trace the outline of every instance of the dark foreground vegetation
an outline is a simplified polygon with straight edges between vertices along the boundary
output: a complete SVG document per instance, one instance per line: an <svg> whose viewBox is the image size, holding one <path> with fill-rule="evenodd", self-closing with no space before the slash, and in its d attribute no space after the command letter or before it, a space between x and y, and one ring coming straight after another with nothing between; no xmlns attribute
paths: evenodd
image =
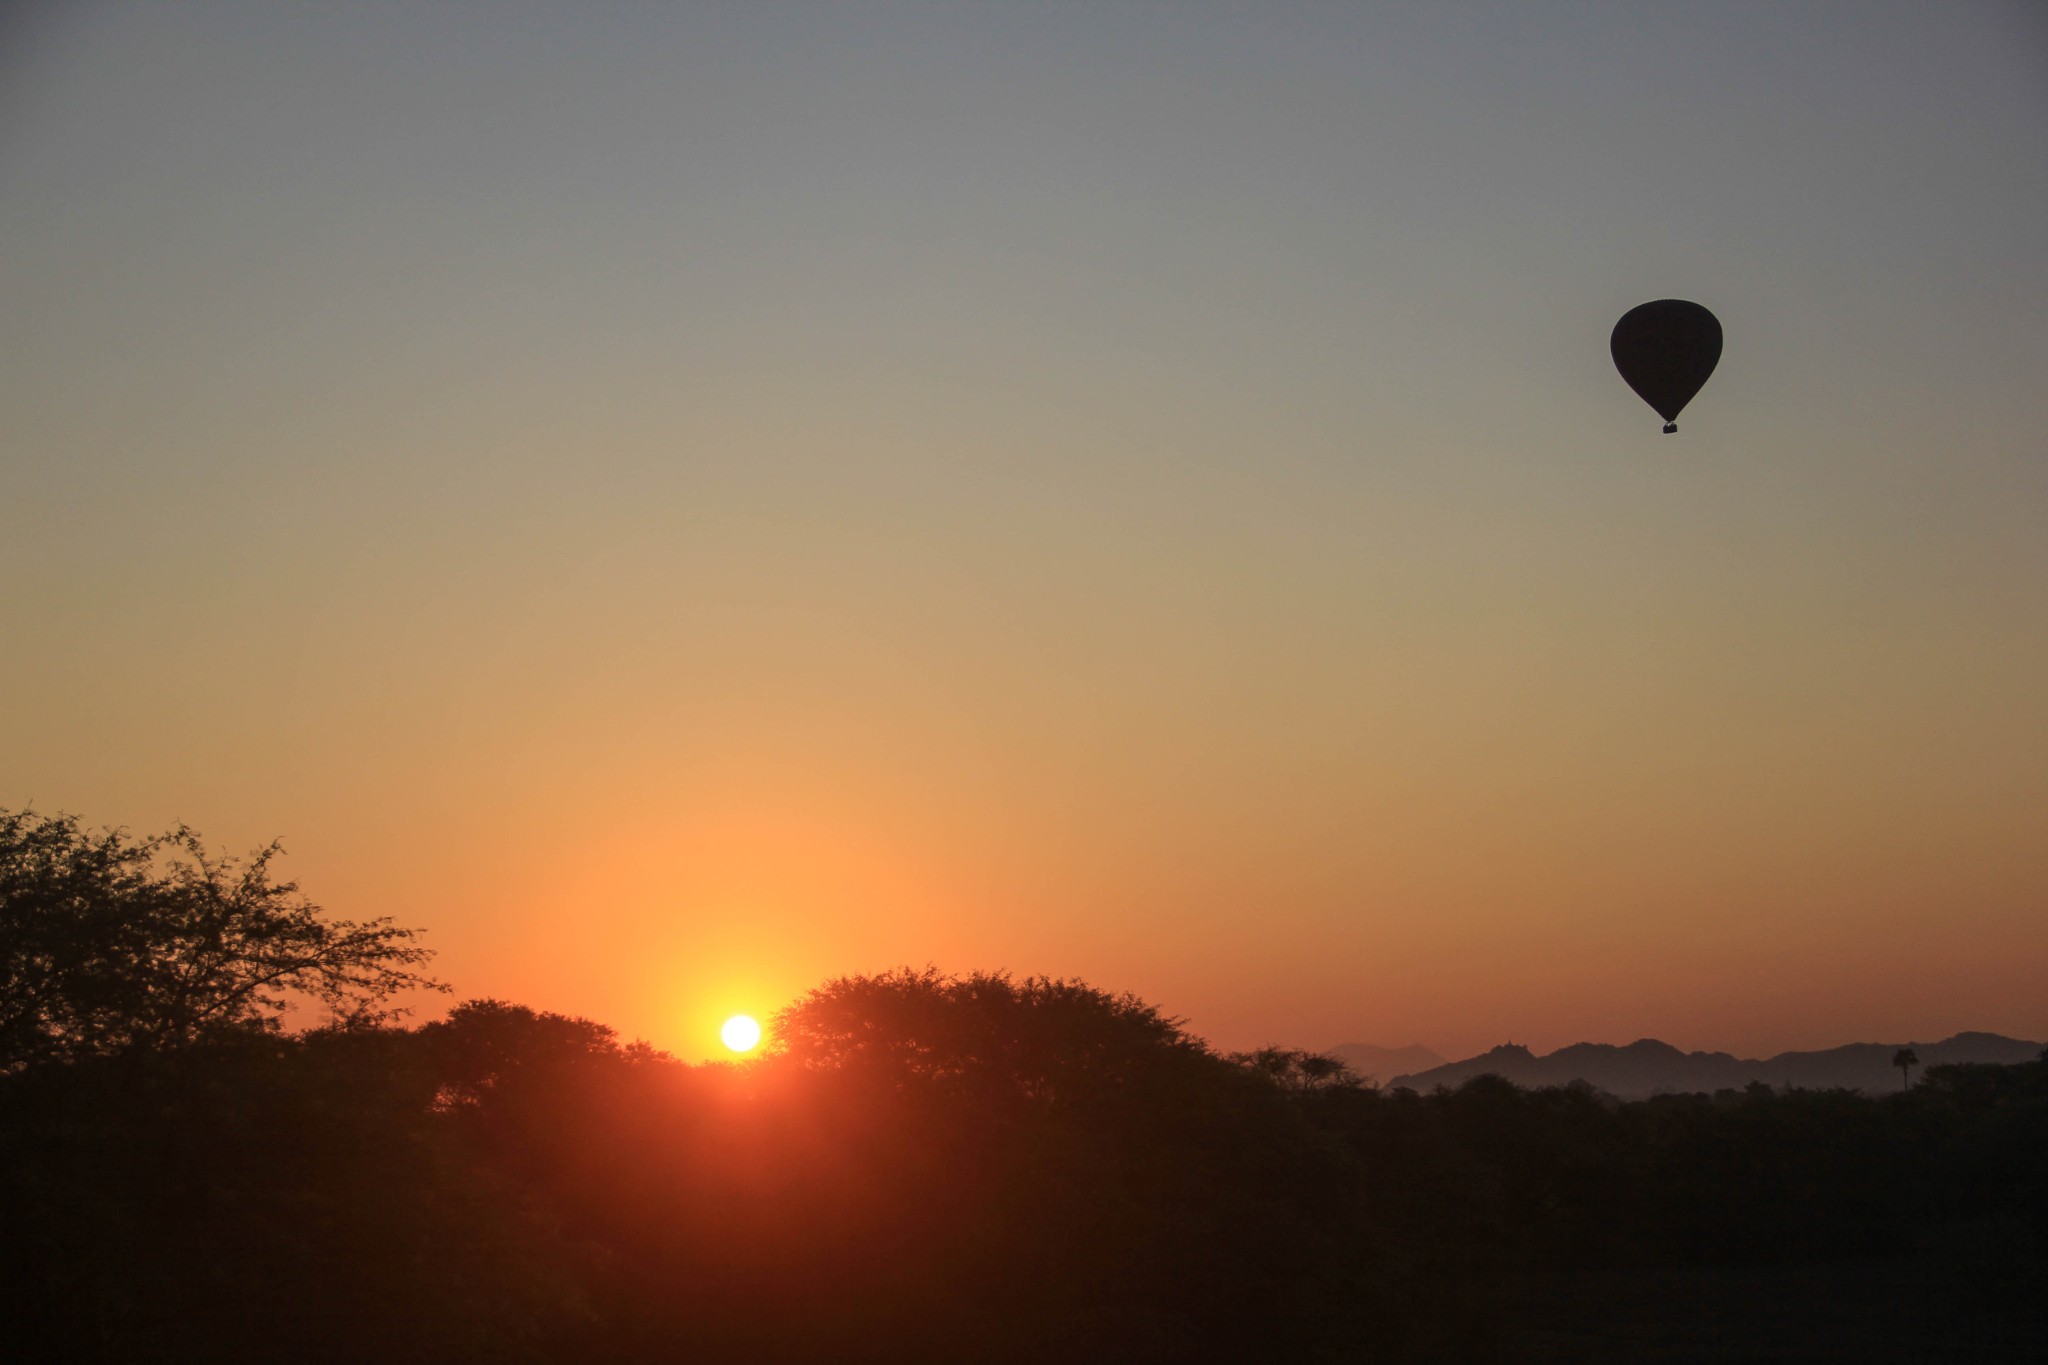
<svg viewBox="0 0 2048 1365"><path fill-rule="evenodd" d="M1621 1104L1586 1088L1524 1092L1490 1076L1435 1094L1375 1091L1328 1058L1280 1050L1220 1057L1144 1002L1066 981L908 971L828 982L778 1017L773 1054L745 1065L684 1065L595 1023L482 1000L415 1028L380 1012L394 991L426 986L419 947L400 929L329 921L256 861L216 865L188 835L137 844L59 819L0 812L0 1356L90 1361L1222 1361L2022 1358L2042 1346L2048 1192L2048 1065L1930 1068L1902 1095L1750 1090ZM276 1027L286 988L322 994L337 1022L293 1035Z"/></svg>

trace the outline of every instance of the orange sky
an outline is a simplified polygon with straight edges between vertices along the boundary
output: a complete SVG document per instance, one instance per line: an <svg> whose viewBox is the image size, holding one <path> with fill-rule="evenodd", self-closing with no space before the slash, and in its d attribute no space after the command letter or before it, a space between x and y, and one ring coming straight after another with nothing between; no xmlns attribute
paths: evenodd
<svg viewBox="0 0 2048 1365"><path fill-rule="evenodd" d="M1981 1030L2048 1035L2048 470L2040 446L2048 33L2017 7L1732 10L1551 7L1477 31L1448 15L1265 5L1179 16L864 5L613 14L564 31L545 8L398 14L196 4L168 12L89 8L8 29L0 133L0 640L0 801L151 831L182 819L232 849L283 836L306 890L337 913L423 925L457 989L590 1016L695 1058L730 1012L766 1014L828 976L908 964L1069 975L1144 995L1224 1047L1423 1042L1447 1053L1642 1037L1747 1054ZM1611 372L1606 331L1628 306L1692 296L1721 315L1728 351L1672 438Z"/></svg>

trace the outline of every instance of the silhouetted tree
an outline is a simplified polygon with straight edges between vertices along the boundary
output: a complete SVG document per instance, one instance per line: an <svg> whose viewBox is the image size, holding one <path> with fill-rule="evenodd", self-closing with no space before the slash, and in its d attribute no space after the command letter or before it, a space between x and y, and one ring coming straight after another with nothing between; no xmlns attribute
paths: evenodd
<svg viewBox="0 0 2048 1365"><path fill-rule="evenodd" d="M580 1063L614 1059L622 1054L613 1028L587 1020L486 999L461 1002L444 1019L424 1026L419 1032L435 1060L441 1083L436 1103L443 1108L476 1107L533 1076L556 1076Z"/></svg>
<svg viewBox="0 0 2048 1365"><path fill-rule="evenodd" d="M1159 1072L1164 1057L1208 1058L1207 1048L1181 1031L1181 1023L1131 995L1105 992L1075 981L1038 977L1016 981L1007 973L976 972L962 978L906 968L878 975L834 979L776 1015L770 1051L807 1070L851 1072L1049 1100Z"/></svg>
<svg viewBox="0 0 2048 1365"><path fill-rule="evenodd" d="M334 1018L360 1027L386 1020L391 996L409 989L446 989L417 970L431 954L388 918L359 923L328 918L291 883L273 880L270 863L282 850L275 842L244 861L213 857L186 827L136 841L120 830L85 831L74 816L46 816L0 810L0 1076L54 1060L160 1050L233 1034L275 1030L292 993L325 1004Z"/></svg>
<svg viewBox="0 0 2048 1365"><path fill-rule="evenodd" d="M1364 1296L1361 1260L1372 1255L1345 1224L1354 1188L1340 1155L1290 1107L1288 1092L1211 1051L1151 1004L1074 981L979 972L955 978L927 968L829 981L775 1018L775 1051L762 1065L824 1101L849 1190L876 1192L836 1217L859 1220L859 1246L892 1246L894 1264L858 1257L834 1272L835 1286L857 1276L867 1302L895 1301L920 1325L924 1348L898 1347L898 1359L1178 1361L1311 1358Z"/></svg>
<svg viewBox="0 0 2048 1365"><path fill-rule="evenodd" d="M1269 1046L1252 1052L1232 1054L1230 1060L1268 1079L1285 1090L1299 1092L1363 1087L1365 1083L1346 1063L1337 1057L1300 1050Z"/></svg>
<svg viewBox="0 0 2048 1365"><path fill-rule="evenodd" d="M1902 1089L1910 1089L1910 1069L1919 1064L1919 1059L1914 1049L1909 1047L1899 1049L1894 1056L1892 1064L1902 1070Z"/></svg>

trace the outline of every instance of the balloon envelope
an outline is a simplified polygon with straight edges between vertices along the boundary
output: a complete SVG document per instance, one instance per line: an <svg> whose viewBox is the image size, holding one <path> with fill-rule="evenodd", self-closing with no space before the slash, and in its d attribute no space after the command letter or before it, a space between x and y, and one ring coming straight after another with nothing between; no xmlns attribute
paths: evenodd
<svg viewBox="0 0 2048 1365"><path fill-rule="evenodd" d="M1628 385L1666 420L1666 432L1675 431L1675 417L1700 390L1716 367L1722 348L1722 328L1713 314L1701 305L1684 300L1664 299L1639 305L1623 315L1614 328L1610 345L1615 365Z"/></svg>

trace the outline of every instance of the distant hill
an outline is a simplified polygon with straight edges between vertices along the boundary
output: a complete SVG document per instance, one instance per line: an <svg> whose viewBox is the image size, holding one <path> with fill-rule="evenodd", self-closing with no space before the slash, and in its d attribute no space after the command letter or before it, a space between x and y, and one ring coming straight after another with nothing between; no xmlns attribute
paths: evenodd
<svg viewBox="0 0 2048 1365"><path fill-rule="evenodd" d="M1878 1094L1901 1088L1901 1076L1891 1061L1900 1047L1912 1047L1919 1056L1921 1067L1962 1063L2016 1064L2036 1059L2044 1044L1979 1032L1966 1032L1936 1043L1858 1043L1822 1051L1782 1053L1767 1059L1739 1059L1727 1053L1683 1052L1661 1041L1645 1039L1623 1046L1580 1042L1540 1057L1522 1045L1506 1044L1465 1060L1393 1076L1387 1085L1426 1091L1440 1085L1457 1086L1477 1075L1494 1073L1523 1088L1561 1087L1579 1079L1625 1100L1660 1094L1707 1092L1761 1082L1776 1088L1849 1089Z"/></svg>
<svg viewBox="0 0 2048 1365"><path fill-rule="evenodd" d="M1327 1050L1328 1054L1341 1059L1358 1075L1384 1082L1387 1078L1409 1072L1420 1072L1443 1066L1447 1059L1429 1048L1417 1044L1393 1048L1361 1043L1346 1043Z"/></svg>

